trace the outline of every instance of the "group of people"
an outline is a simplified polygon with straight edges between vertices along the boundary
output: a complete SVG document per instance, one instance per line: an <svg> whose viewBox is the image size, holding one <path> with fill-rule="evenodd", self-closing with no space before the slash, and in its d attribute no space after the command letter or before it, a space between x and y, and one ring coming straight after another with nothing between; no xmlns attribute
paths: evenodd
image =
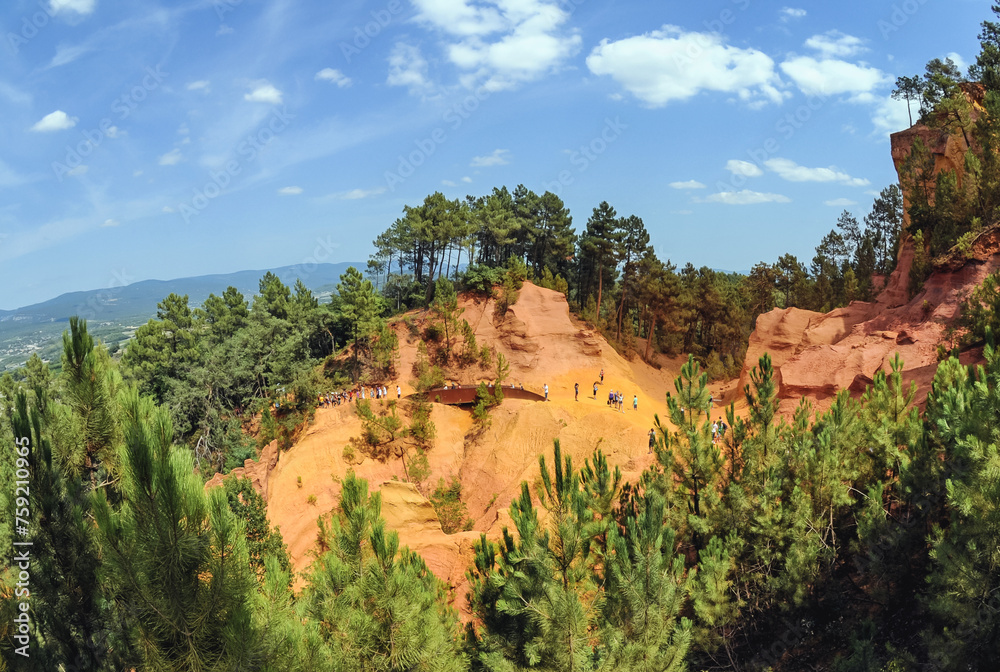
<svg viewBox="0 0 1000 672"><path fill-rule="evenodd" d="M333 392L318 395L318 401L320 406L325 407L338 406L344 403L352 403L357 400L358 401L367 399L376 400L381 400L389 398L390 392L388 387L381 385L379 386L360 386L347 391ZM401 398L401 389L398 384L395 389L397 400Z"/></svg>
<svg viewBox="0 0 1000 672"><path fill-rule="evenodd" d="M615 410L624 413L625 396L621 391L610 390L607 404ZM634 412L638 410L638 400L637 395L634 395L632 403Z"/></svg>

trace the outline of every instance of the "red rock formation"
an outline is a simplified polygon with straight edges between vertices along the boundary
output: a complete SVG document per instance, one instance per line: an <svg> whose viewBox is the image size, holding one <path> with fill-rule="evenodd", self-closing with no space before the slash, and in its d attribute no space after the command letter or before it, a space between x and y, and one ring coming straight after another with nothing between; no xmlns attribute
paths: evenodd
<svg viewBox="0 0 1000 672"><path fill-rule="evenodd" d="M779 398L796 401L803 396L823 410L840 388L860 395L879 370L889 371L896 352L904 361L904 379L918 383L917 401L923 402L937 366L937 346L944 341L948 328L955 323L963 298L990 273L1000 268L1000 228L988 228L975 240L968 258L955 258L939 265L915 297L908 297L909 272L913 259L912 238L904 231L896 267L874 303L855 302L826 314L796 309L775 309L759 317L750 341L738 389L749 383L749 373L764 353L770 353L777 372ZM917 137L923 140L935 158L935 171L955 170L960 183L967 145L961 134L950 135L918 123L909 129L892 135L892 156L898 172ZM966 86L975 115L982 97L980 90ZM782 412L791 414L794 404L784 404ZM977 353L967 353L962 360L974 361ZM909 203L904 189L904 203Z"/></svg>

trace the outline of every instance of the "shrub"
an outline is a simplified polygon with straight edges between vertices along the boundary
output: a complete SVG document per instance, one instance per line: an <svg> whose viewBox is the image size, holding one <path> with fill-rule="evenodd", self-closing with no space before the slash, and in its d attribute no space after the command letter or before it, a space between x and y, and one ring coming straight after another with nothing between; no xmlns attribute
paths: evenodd
<svg viewBox="0 0 1000 672"><path fill-rule="evenodd" d="M315 494L310 494L307 498L307 503L311 505L316 505L317 501L317 498Z"/></svg>
<svg viewBox="0 0 1000 672"><path fill-rule="evenodd" d="M498 284L502 281L502 270L482 265L471 265L465 271L461 285L467 290L483 296L488 299L493 297L494 291L494 286Z"/></svg>
<svg viewBox="0 0 1000 672"><path fill-rule="evenodd" d="M464 529L471 529L472 521L467 519L467 507L461 499L461 482L454 477L447 484L444 479L439 479L437 486L431 495L430 500L436 512L443 531L448 535Z"/></svg>

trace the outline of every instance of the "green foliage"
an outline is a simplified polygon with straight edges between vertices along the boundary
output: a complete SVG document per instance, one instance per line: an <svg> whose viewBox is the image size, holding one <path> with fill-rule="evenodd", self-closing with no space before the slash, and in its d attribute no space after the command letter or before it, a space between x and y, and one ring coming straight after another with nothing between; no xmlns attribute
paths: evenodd
<svg viewBox="0 0 1000 672"><path fill-rule="evenodd" d="M277 528L272 529L267 518L266 505L262 496L254 489L250 480L246 478L229 478L224 480L224 489L229 508L237 520L241 522L245 533L250 566L253 571L261 582L265 581L265 572L268 561L272 558L283 572L291 572L291 567L286 544Z"/></svg>
<svg viewBox="0 0 1000 672"><path fill-rule="evenodd" d="M922 290L924 282L931 272L931 264L928 250L924 239L923 230L917 230L914 234L912 240L914 251L914 255L909 274L909 278L908 291L911 298Z"/></svg>
<svg viewBox="0 0 1000 672"><path fill-rule="evenodd" d="M312 564L304 596L308 617L317 623L322 638L331 651L334 663L332 670L363 670L457 672L466 668L466 663L457 646L458 625L455 612L444 604L442 587L420 558L407 549L399 550L397 533L386 530L380 511L380 495L369 495L366 482L350 474L343 480L340 502L336 513L320 518L319 544L322 551Z"/></svg>
<svg viewBox="0 0 1000 672"><path fill-rule="evenodd" d="M168 413L130 391L123 401L124 443L120 456L122 471L119 487L121 506L114 506L102 490L93 501L103 564L102 577L116 612L126 616L146 668L169 670L214 669L249 665L260 654L251 625L250 595L253 581L244 528L231 512L224 492L215 488L207 496L194 472L190 457L172 447L173 432Z"/></svg>
<svg viewBox="0 0 1000 672"><path fill-rule="evenodd" d="M462 490L460 482L457 477L453 477L448 483L442 477L429 498L434 508L443 531L447 534L452 534L459 531L471 529L473 521L468 518L468 510L461 498Z"/></svg>
<svg viewBox="0 0 1000 672"><path fill-rule="evenodd" d="M1000 334L1000 273L991 273L979 284L961 304L960 323L967 331L964 340L967 344L976 344L985 342L988 333Z"/></svg>

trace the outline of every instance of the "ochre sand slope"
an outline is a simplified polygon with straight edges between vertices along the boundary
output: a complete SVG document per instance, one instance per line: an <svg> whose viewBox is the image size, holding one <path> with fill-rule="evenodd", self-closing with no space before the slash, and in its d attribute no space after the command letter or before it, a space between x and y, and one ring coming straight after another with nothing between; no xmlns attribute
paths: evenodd
<svg viewBox="0 0 1000 672"><path fill-rule="evenodd" d="M474 531L444 535L429 503L416 488L406 483L401 461L396 457L383 462L358 456L352 465L344 460L344 448L351 437L360 435L361 424L350 405L318 409L314 421L264 478L270 522L280 527L298 572L308 567L315 544L318 516L332 510L338 500L341 480L351 468L383 496L383 512L390 527L400 533L401 542L422 555L434 573L456 589L456 606L464 608L464 573L472 559L472 545L482 532L495 539L509 522L506 512L511 500L519 495L521 481L536 482L541 454L551 463L553 440L559 438L563 451L579 466L600 446L612 465L620 466L628 479L635 479L650 462L647 435L656 412L665 420L665 393L672 388L680 361L667 361L661 370L637 360L628 361L613 350L600 335L571 319L564 295L525 282L518 299L501 322L495 325L494 302L467 298L460 303L480 345L488 344L506 356L511 366L509 381L539 392L549 384L549 402L508 400L492 412L492 426L475 436L469 409L434 404L431 416L438 432L428 453L431 475L423 487L432 488L439 478L459 477ZM418 340L399 322L400 360L398 379L384 382L394 393L397 382L406 396L414 391L410 383ZM488 379L491 372L472 367L449 373L449 380L466 384ZM625 413L614 411L605 403L610 389L625 392ZM592 387L603 367L605 376L595 400ZM574 400L573 383L580 382L580 401ZM639 411L632 411L632 396L638 396Z"/></svg>

